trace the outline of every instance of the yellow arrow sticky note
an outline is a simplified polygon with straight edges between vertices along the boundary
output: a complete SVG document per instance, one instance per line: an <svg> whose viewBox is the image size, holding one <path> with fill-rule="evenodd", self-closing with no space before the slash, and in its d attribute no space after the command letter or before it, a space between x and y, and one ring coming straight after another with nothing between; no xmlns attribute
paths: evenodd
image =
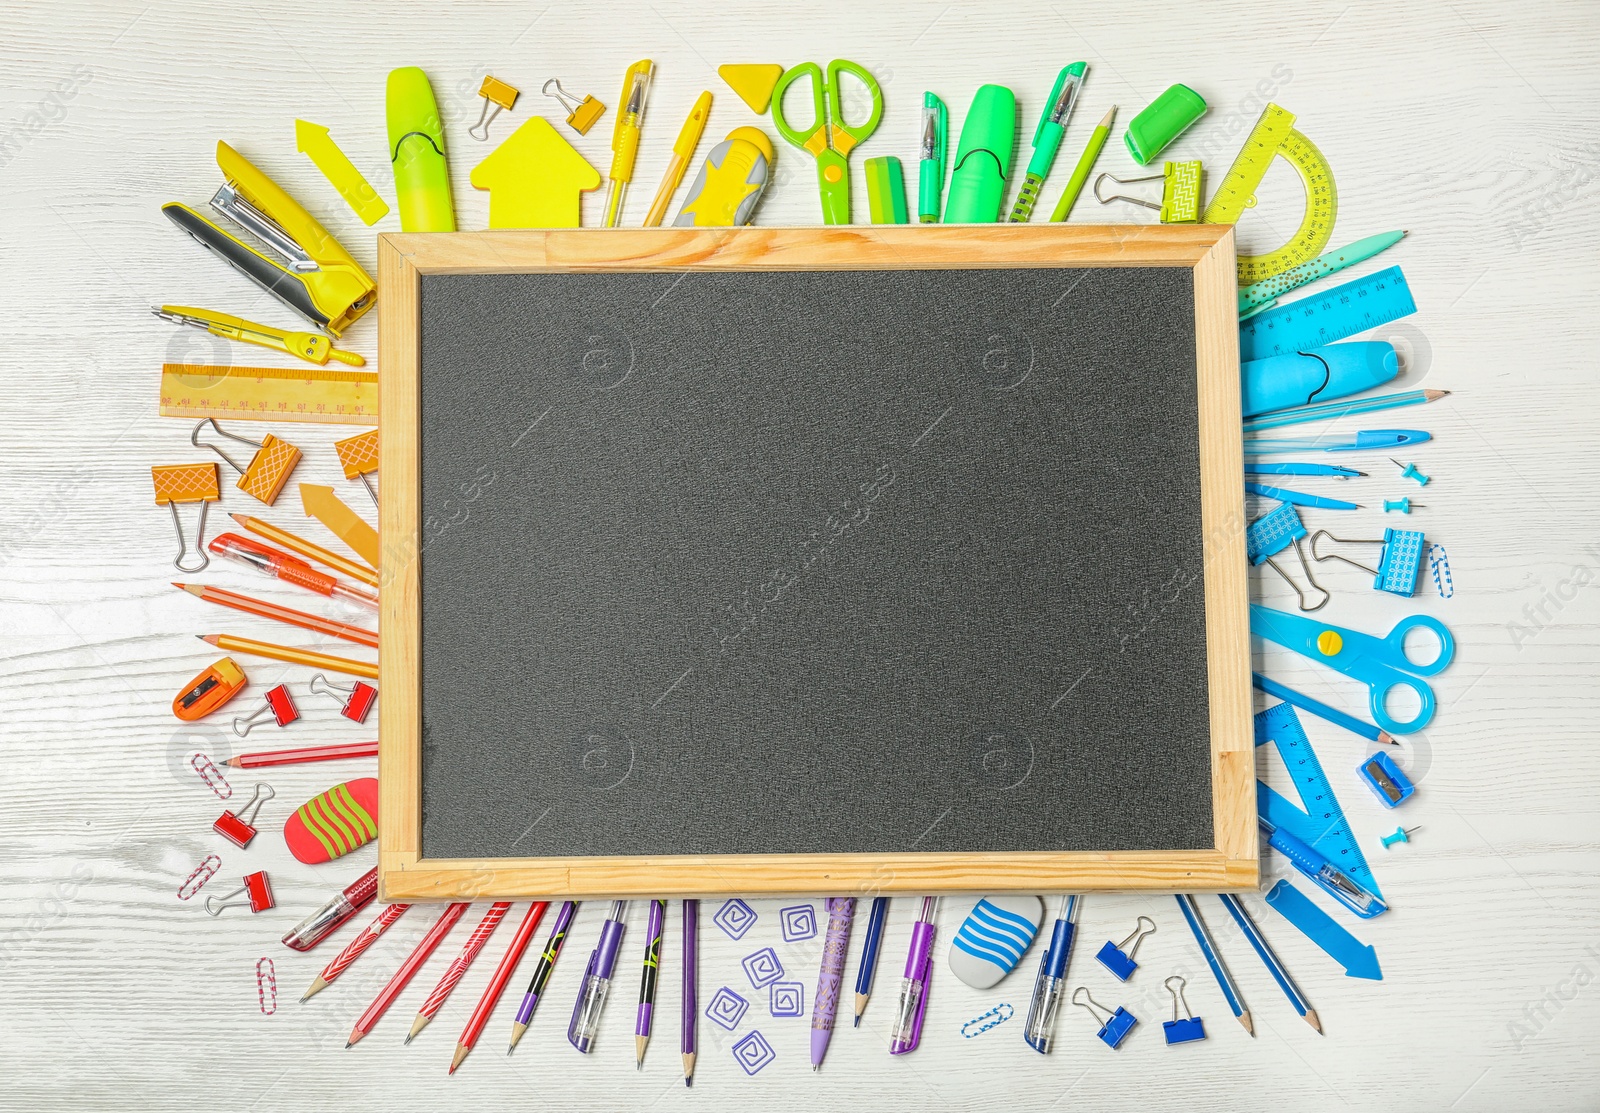
<svg viewBox="0 0 1600 1113"><path fill-rule="evenodd" d="M494 229L579 227L582 193L600 187L601 174L544 119L536 116L523 124L472 170L469 180L474 188L490 191L489 228Z"/></svg>
<svg viewBox="0 0 1600 1113"><path fill-rule="evenodd" d="M339 499L332 487L301 483L300 490L304 512L310 517L317 519L369 565L376 569L379 563L379 537L377 531Z"/></svg>
<svg viewBox="0 0 1600 1113"><path fill-rule="evenodd" d="M295 121L296 150L307 155L364 223L370 227L389 212L389 207L332 139L328 128L299 119Z"/></svg>

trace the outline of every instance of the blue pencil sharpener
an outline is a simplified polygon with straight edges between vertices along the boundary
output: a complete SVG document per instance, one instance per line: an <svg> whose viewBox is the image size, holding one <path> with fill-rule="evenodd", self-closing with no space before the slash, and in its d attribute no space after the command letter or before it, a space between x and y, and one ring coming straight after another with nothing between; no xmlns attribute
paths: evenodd
<svg viewBox="0 0 1600 1113"><path fill-rule="evenodd" d="M1416 790L1415 785L1409 780L1401 769L1387 754L1379 752L1373 754L1363 761L1357 771L1362 780L1369 785L1385 807L1394 808L1414 794Z"/></svg>

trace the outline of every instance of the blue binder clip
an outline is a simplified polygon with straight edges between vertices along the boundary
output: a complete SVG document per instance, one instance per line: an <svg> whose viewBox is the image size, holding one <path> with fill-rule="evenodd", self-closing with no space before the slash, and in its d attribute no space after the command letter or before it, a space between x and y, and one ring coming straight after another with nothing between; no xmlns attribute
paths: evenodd
<svg viewBox="0 0 1600 1113"><path fill-rule="evenodd" d="M1133 958L1143 938L1157 930L1154 921L1142 915L1137 918L1135 930L1118 945L1108 940L1096 955L1097 960L1122 981L1126 981L1139 966ZM1142 928L1143 924L1149 924L1148 928Z"/></svg>
<svg viewBox="0 0 1600 1113"><path fill-rule="evenodd" d="M1381 540L1341 539L1324 530L1317 531L1311 538L1312 556L1317 561L1332 559L1341 560L1375 576L1374 589L1408 598L1414 596L1424 551L1424 532L1387 528ZM1317 544L1323 539L1341 544L1381 545L1379 564L1376 569L1338 553L1320 554Z"/></svg>
<svg viewBox="0 0 1600 1113"><path fill-rule="evenodd" d="M1173 1020L1163 1023L1163 1031L1167 1045L1199 1041L1207 1038L1201 1018L1192 1015L1183 994L1187 981L1180 975L1173 975L1165 980L1164 985L1173 996ZM1180 1007L1183 1015L1179 1017Z"/></svg>
<svg viewBox="0 0 1600 1113"><path fill-rule="evenodd" d="M1115 1051L1138 1021L1120 1005L1113 1013L1094 1002L1086 987L1080 986L1074 991L1072 1003L1086 1009L1101 1026L1097 1034L1099 1038ZM1103 1012L1107 1016L1105 1020L1100 1019ZM1088 1003L1079 1000L1081 994Z"/></svg>
<svg viewBox="0 0 1600 1113"><path fill-rule="evenodd" d="M1379 752L1373 754L1362 762L1357 771L1362 780L1370 786L1385 807L1392 808L1398 806L1416 792L1415 786L1393 760L1385 753Z"/></svg>
<svg viewBox="0 0 1600 1113"><path fill-rule="evenodd" d="M1330 595L1315 580L1300 543L1308 534L1294 506L1283 502L1275 509L1250 523L1246 532L1247 554L1253 567L1264 563L1278 573L1296 592L1299 608L1303 613L1318 610L1328 602ZM1291 546L1294 550L1311 590L1322 596L1319 602L1308 605L1309 595L1273 558Z"/></svg>

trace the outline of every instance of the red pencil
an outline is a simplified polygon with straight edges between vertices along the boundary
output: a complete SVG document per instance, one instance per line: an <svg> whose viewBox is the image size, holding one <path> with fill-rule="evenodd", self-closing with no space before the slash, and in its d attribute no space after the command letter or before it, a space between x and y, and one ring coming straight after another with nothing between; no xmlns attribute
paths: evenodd
<svg viewBox="0 0 1600 1113"><path fill-rule="evenodd" d="M350 758L376 756L378 752L378 741L371 741L248 753L228 759L227 765L238 768L249 768Z"/></svg>
<svg viewBox="0 0 1600 1113"><path fill-rule="evenodd" d="M451 903L437 922L432 926L413 952L404 962L378 996L356 1022L347 1043L347 1048L353 1046L367 1034L402 991L448 932L470 906L470 902Z"/></svg>
<svg viewBox="0 0 1600 1113"><path fill-rule="evenodd" d="M490 906L455 960L449 966L418 1012L405 1042L409 1044L432 1020L511 906L511 902L495 902Z"/></svg>
<svg viewBox="0 0 1600 1113"><path fill-rule="evenodd" d="M548 907L549 901L536 901L531 904L512 941L486 987L459 1040L449 1071L452 1075L472 1049L489 1019L508 981L512 975Z"/></svg>
<svg viewBox="0 0 1600 1113"><path fill-rule="evenodd" d="M173 585L203 600L310 630L327 634L374 648L378 646L377 634L372 630L262 600L217 587L173 582Z"/></svg>

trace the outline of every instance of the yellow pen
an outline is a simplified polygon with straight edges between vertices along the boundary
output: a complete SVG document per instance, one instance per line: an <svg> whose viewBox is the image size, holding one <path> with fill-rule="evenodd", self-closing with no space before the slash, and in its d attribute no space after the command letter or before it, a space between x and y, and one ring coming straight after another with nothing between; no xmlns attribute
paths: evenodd
<svg viewBox="0 0 1600 1113"><path fill-rule="evenodd" d="M632 178L648 89L653 72L653 61L645 59L630 66L625 76L620 109L615 123L612 146L613 158L608 175L609 181L604 227L617 227L626 189Z"/></svg>
<svg viewBox="0 0 1600 1113"><path fill-rule="evenodd" d="M706 91L700 95L688 116L673 147L673 154L654 200L644 222L643 227L657 227L661 225L671 200L682 180L706 126L712 102L712 92Z"/></svg>
<svg viewBox="0 0 1600 1113"><path fill-rule="evenodd" d="M357 353L335 349L328 337L306 332L285 331L209 310L183 306L162 305L151 309L156 316L180 325L201 329L213 335L282 351L314 364L324 365L331 359L350 366L365 366L365 359Z"/></svg>

